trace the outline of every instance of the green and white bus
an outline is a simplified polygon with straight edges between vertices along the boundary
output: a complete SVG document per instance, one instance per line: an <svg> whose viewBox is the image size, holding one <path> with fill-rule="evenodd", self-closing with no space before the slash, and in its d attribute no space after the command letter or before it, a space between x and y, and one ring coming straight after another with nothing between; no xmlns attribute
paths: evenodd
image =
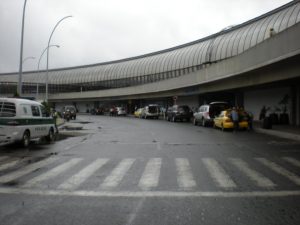
<svg viewBox="0 0 300 225"><path fill-rule="evenodd" d="M30 100L18 98L0 98L0 146L5 145L16 142L20 142L24 147L28 147L31 140L40 138L45 137L48 142L52 142L54 139L55 126L55 122L53 118L46 112L46 110L42 104L38 102Z"/></svg>

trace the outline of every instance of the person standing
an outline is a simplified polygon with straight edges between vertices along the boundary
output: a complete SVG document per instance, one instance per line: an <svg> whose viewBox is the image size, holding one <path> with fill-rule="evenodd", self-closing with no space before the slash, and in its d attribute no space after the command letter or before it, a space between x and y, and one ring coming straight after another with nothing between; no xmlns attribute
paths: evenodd
<svg viewBox="0 0 300 225"><path fill-rule="evenodd" d="M260 112L259 119L259 120L263 120L266 116L266 114L267 110L265 105L264 105L261 110Z"/></svg>
<svg viewBox="0 0 300 225"><path fill-rule="evenodd" d="M52 116L54 120L54 123L56 131L54 132L58 133L57 118L58 120L58 112L54 109L53 108Z"/></svg>
<svg viewBox="0 0 300 225"><path fill-rule="evenodd" d="M253 130L253 120L254 116L252 112L248 111L246 112L247 116L248 128L249 131Z"/></svg>
<svg viewBox="0 0 300 225"><path fill-rule="evenodd" d="M236 132L239 128L239 118L238 113L235 107L233 107L231 113L231 115L233 123L233 131Z"/></svg>

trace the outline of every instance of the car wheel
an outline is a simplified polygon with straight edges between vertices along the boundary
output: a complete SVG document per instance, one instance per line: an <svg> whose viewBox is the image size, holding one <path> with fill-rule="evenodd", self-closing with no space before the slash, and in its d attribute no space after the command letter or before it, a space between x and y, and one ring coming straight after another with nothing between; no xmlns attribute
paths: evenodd
<svg viewBox="0 0 300 225"><path fill-rule="evenodd" d="M25 131L23 135L21 143L23 147L27 148L29 146L30 142L30 135L29 131Z"/></svg>
<svg viewBox="0 0 300 225"><path fill-rule="evenodd" d="M197 122L196 118L193 119L193 123L196 127L198 125Z"/></svg>
<svg viewBox="0 0 300 225"><path fill-rule="evenodd" d="M55 138L54 132L52 128L49 130L49 133L46 137L46 141L49 143L54 142Z"/></svg>

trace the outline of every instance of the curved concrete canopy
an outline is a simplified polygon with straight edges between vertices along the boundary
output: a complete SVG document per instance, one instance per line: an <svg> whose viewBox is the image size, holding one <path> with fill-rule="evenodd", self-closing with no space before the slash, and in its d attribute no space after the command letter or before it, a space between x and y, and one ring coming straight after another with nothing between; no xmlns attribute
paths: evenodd
<svg viewBox="0 0 300 225"><path fill-rule="evenodd" d="M244 23L219 32L208 37L196 41L172 48L136 57L116 61L76 67L50 70L49 73L49 85L81 85L85 84L89 86L95 85L94 91L101 86L104 89L108 88L132 86L164 80L192 73L199 70L204 69L208 66L216 64L224 60L237 56L258 45L276 34L278 34L299 23L300 19L300 1L293 1L285 5L261 16ZM35 84L44 79L36 79L41 76L42 72L23 72L23 81L25 85ZM9 74L0 74L0 83L10 82L15 83L19 80L17 73L11 73ZM117 85L110 81L118 81L122 86Z"/></svg>

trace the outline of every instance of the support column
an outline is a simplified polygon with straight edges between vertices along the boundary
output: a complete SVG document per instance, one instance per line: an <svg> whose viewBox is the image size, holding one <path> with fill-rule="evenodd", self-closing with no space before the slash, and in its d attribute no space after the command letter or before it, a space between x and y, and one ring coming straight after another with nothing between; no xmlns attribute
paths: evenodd
<svg viewBox="0 0 300 225"><path fill-rule="evenodd" d="M296 113L295 114L295 119L294 121L296 122L296 126L300 126L300 86L297 86L296 89L296 98L295 105L294 103Z"/></svg>

